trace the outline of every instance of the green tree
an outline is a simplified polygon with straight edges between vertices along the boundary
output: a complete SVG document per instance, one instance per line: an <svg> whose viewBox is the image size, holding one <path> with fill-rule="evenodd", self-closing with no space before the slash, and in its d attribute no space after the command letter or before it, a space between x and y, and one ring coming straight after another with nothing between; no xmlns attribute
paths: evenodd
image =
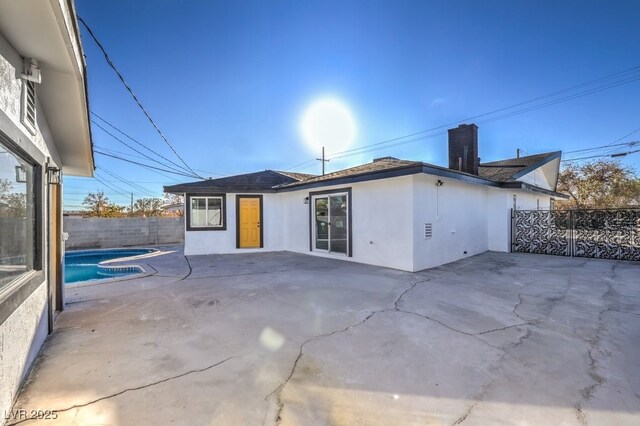
<svg viewBox="0 0 640 426"><path fill-rule="evenodd" d="M162 215L163 211L162 208L163 200L159 198L142 198L137 200L134 204L133 209L134 215L139 216L147 217L158 216Z"/></svg>
<svg viewBox="0 0 640 426"><path fill-rule="evenodd" d="M566 209L577 208L610 208L637 207L640 203L640 181L632 169L624 166L616 161L606 161L603 160L579 164L571 163L563 168L559 176L557 191L569 195L570 199L565 201L560 201L556 204L558 208Z"/></svg>
<svg viewBox="0 0 640 426"><path fill-rule="evenodd" d="M89 216L98 217L120 217L124 216L124 208L113 203L106 197L102 191L95 193L90 193L87 195L82 203Z"/></svg>
<svg viewBox="0 0 640 426"><path fill-rule="evenodd" d="M10 181L6 179L0 179L0 216L7 217L24 217L26 213L26 193L11 193L12 185Z"/></svg>

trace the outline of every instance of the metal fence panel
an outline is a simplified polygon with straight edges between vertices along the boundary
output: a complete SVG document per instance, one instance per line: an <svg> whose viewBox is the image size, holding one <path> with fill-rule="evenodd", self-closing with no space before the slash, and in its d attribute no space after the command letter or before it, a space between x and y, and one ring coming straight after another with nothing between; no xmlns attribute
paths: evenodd
<svg viewBox="0 0 640 426"><path fill-rule="evenodd" d="M520 210L515 210L512 215L513 220L512 225L512 250L518 252L523 252L554 255L571 256L570 233L570 213L566 211Z"/></svg>
<svg viewBox="0 0 640 426"><path fill-rule="evenodd" d="M613 209L611 210L577 210L573 211L575 256L580 257L600 258L624 260L640 260L640 209Z"/></svg>
<svg viewBox="0 0 640 426"><path fill-rule="evenodd" d="M568 256L640 261L640 209L586 209L582 210L556 210L552 211L538 210L512 210L512 251Z"/></svg>

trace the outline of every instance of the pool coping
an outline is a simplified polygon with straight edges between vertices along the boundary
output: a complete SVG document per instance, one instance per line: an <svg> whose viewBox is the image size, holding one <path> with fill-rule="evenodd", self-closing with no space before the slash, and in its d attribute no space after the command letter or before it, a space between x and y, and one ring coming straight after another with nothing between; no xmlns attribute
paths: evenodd
<svg viewBox="0 0 640 426"><path fill-rule="evenodd" d="M98 263L97 266L105 269L139 268L142 272L135 274L116 276L112 278L105 278L81 281L70 283L64 283L64 287L70 289L84 287L107 284L141 278L147 277L157 273L156 269L148 265L154 272L148 272L141 264L113 265L109 264L113 262L120 262L140 260L163 253L162 250L151 248L144 248L151 251L139 255L127 256L108 260ZM82 254L90 254L120 250L135 250L141 248L114 248L100 249L78 250L69 251L65 253Z"/></svg>

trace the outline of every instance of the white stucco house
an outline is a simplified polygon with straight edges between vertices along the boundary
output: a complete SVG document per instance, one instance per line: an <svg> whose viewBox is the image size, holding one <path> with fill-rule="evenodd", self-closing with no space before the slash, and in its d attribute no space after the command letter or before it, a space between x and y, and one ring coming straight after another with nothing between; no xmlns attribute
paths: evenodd
<svg viewBox="0 0 640 426"><path fill-rule="evenodd" d="M510 250L510 209L551 209L555 199L567 197L556 192L561 153L554 152L481 164L478 155L478 128L473 123L449 130L449 167L387 157L379 158L370 163L320 176L268 170L259 172L164 187L166 193L185 195L185 253L189 255L283 250L337 258L409 271L417 271L490 250L506 252Z"/></svg>
<svg viewBox="0 0 640 426"><path fill-rule="evenodd" d="M42 0L38 1L0 1L0 412L5 414L0 420L1 425L9 415L15 395L52 327L56 315L63 307L62 260L62 175L92 176L94 167L88 109L84 59L73 4L71 0Z"/></svg>

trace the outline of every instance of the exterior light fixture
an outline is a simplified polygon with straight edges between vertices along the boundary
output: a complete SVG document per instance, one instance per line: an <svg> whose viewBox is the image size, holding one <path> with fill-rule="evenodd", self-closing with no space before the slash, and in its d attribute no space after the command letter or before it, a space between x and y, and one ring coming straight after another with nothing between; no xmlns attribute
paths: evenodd
<svg viewBox="0 0 640 426"><path fill-rule="evenodd" d="M438 186L443 186L443 183L445 183L441 180L437 180L436 185L436 186L440 187Z"/></svg>
<svg viewBox="0 0 640 426"><path fill-rule="evenodd" d="M51 167L47 167L46 171L47 179L47 183L50 184L60 184L61 182L61 171L59 168Z"/></svg>
<svg viewBox="0 0 640 426"><path fill-rule="evenodd" d="M40 84L42 79L41 75L41 71L38 65L38 61L36 59L28 58L23 58L23 71L21 74L21 78L25 80L30 81L34 83Z"/></svg>
<svg viewBox="0 0 640 426"><path fill-rule="evenodd" d="M17 183L23 183L27 182L27 178L26 169L21 165L17 165L19 166L15 166L15 179Z"/></svg>
<svg viewBox="0 0 640 426"><path fill-rule="evenodd" d="M303 201L304 204L309 204L309 197L305 197Z"/></svg>

